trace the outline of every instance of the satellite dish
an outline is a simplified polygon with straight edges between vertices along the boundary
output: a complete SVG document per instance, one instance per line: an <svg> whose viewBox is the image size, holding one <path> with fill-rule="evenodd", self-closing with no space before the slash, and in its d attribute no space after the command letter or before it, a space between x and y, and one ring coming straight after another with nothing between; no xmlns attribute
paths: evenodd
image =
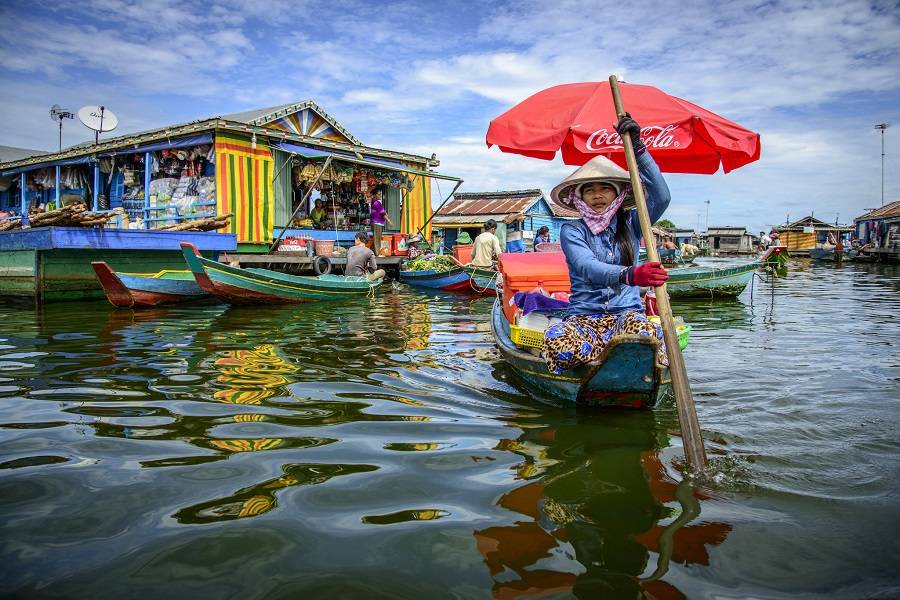
<svg viewBox="0 0 900 600"><path fill-rule="evenodd" d="M87 127L98 133L112 131L118 126L118 119L111 110L103 106L96 106L90 105L85 106L78 110L78 116L80 121Z"/></svg>

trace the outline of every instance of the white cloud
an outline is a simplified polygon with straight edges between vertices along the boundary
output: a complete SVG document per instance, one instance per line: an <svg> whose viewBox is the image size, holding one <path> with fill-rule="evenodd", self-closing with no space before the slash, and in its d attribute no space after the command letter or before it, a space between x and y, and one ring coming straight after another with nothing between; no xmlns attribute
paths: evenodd
<svg viewBox="0 0 900 600"><path fill-rule="evenodd" d="M604 79L613 72L631 81L649 83L732 118L763 135L763 159L728 175L667 177L676 196L669 213L678 224L694 225L710 199L710 221L757 227L814 210L819 214L841 212L842 220L880 202L879 138L870 129L875 121L899 121L900 17L894 3L828 0L742 1L731 3L650 1L627 7L588 1L442 4L403 2L391 3L227 0L86 0L76 6L20 3L0 6L0 50L4 58L2 117L11 122L0 143L53 148L56 136L45 110L56 101L71 108L104 101L119 113L123 133L202 117L312 98L368 144L440 157L442 172L463 176L467 191L538 187L548 191L571 167L487 150L483 140L489 120L526 96L556 83ZM900 195L900 129L888 131L888 199ZM65 143L81 142L85 136L73 125Z"/></svg>

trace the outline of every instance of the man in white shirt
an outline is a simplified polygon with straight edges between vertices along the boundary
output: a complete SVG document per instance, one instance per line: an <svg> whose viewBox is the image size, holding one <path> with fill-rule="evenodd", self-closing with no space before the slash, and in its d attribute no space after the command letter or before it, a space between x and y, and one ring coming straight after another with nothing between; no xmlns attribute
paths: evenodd
<svg viewBox="0 0 900 600"><path fill-rule="evenodd" d="M484 225L484 232L477 236L474 242L474 247L472 265L481 268L492 268L495 260L498 259L502 251L499 240L495 234L497 227L496 220L490 219Z"/></svg>

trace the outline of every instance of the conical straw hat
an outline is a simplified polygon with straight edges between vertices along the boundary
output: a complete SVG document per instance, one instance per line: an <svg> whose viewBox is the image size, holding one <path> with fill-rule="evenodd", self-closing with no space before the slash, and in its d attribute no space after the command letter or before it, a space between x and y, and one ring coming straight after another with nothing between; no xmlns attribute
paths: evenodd
<svg viewBox="0 0 900 600"><path fill-rule="evenodd" d="M575 209L574 204L568 200L571 189L583 183L605 181L614 183L617 189L621 189L623 185L630 182L629 173L604 156L597 156L576 170L565 179L553 188L550 195L553 201L562 206ZM622 208L629 209L636 207L633 198L630 193L623 202Z"/></svg>

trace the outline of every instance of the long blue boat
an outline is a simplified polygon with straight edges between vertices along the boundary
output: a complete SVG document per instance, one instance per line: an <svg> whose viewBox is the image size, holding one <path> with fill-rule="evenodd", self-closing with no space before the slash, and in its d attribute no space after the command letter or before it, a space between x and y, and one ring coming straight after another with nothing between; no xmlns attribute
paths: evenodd
<svg viewBox="0 0 900 600"><path fill-rule="evenodd" d="M471 289L470 276L464 267L457 267L446 271L428 270L410 271L400 271L399 278L401 282L411 285L431 288L446 291L466 291Z"/></svg>
<svg viewBox="0 0 900 600"><path fill-rule="evenodd" d="M104 261L93 261L91 264L109 302L118 307L147 307L162 304L186 302L208 298L208 294L199 287L191 271L187 270L163 270L153 274L132 274L116 272Z"/></svg>
<svg viewBox="0 0 900 600"><path fill-rule="evenodd" d="M671 391L671 382L667 368L658 364L656 359L657 341L654 337L634 335L620 335L613 338L602 356L597 361L576 368L559 375L551 373L542 358L517 345L512 341L510 327L499 300L493 306L491 323L493 336L501 355L527 383L531 389L546 393L560 399L589 405L619 407L648 408L655 406L659 400Z"/></svg>

